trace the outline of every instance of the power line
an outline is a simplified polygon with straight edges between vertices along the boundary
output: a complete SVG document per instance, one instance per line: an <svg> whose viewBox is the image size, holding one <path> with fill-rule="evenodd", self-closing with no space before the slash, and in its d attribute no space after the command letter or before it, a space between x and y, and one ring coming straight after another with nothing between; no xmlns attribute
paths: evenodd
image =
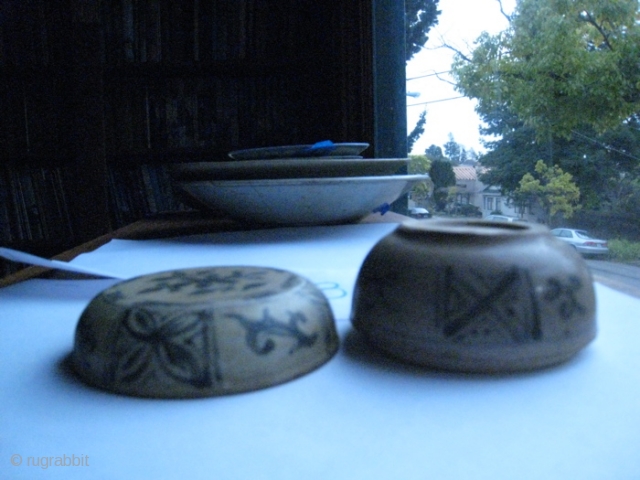
<svg viewBox="0 0 640 480"><path fill-rule="evenodd" d="M418 103L407 105L407 107L417 106L429 104L442 102L454 100L464 98L468 98L464 96L456 96L458 97L453 97L436 100Z"/></svg>
<svg viewBox="0 0 640 480"><path fill-rule="evenodd" d="M628 157L636 161L640 161L640 159L622 150L617 149L610 146L595 139L589 137L574 130L572 132L573 134L584 138L600 146L606 150L615 152Z"/></svg>
<svg viewBox="0 0 640 480"><path fill-rule="evenodd" d="M446 71L436 72L433 73L417 76L405 79L408 80L406 81L423 78L440 75L440 74L449 73L452 71L450 70Z"/></svg>

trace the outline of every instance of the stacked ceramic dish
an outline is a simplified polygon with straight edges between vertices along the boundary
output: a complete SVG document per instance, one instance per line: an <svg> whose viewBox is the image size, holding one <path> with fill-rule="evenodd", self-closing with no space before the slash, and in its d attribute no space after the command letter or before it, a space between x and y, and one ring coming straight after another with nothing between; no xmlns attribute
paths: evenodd
<svg viewBox="0 0 640 480"><path fill-rule="evenodd" d="M427 175L408 175L399 173L409 163L409 158L363 158L361 153L370 146L366 143L334 143L325 141L310 145L297 145L249 149L229 152L232 161L183 163L172 167L172 177L177 187L198 207L224 214L241 222L283 225L314 225L347 223L357 221L377 210L383 211L417 183L427 180Z"/></svg>

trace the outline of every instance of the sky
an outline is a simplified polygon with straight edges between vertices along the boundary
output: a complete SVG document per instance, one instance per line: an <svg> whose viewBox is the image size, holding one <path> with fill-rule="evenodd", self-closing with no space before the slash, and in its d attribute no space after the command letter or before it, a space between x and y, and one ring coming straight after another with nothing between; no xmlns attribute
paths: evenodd
<svg viewBox="0 0 640 480"><path fill-rule="evenodd" d="M454 140L468 150L472 149L479 153L484 152L479 131L481 121L474 110L475 101L467 98L451 99L462 95L449 83L452 79L446 72L436 76L434 73L449 71L453 58L453 53L450 49L440 46L445 42L462 51L468 52L472 49L473 43L483 31L495 34L507 28L507 21L501 13L497 0L439 0L439 24L430 30L428 43L407 65L407 92L420 93L418 97L407 96L407 109L408 131L412 131L416 124L422 111L427 110L425 132L414 145L411 154L422 154L431 145L443 146L449 139L449 134L453 135ZM503 0L503 5L506 12L511 13L515 5L515 0Z"/></svg>

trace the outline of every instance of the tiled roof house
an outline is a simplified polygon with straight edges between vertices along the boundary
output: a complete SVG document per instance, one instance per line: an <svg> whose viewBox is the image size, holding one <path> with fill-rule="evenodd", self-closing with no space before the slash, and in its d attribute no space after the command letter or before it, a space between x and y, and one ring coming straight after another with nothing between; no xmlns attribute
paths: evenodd
<svg viewBox="0 0 640 480"><path fill-rule="evenodd" d="M499 187L488 186L484 184L479 180L478 176L485 171L484 167L467 165L453 166L453 169L456 180L455 203L461 205L470 204L479 208L483 217L488 215L496 211L500 211L505 215L517 217L522 217L528 220L535 220L535 217L529 211L521 212L507 197L503 196Z"/></svg>

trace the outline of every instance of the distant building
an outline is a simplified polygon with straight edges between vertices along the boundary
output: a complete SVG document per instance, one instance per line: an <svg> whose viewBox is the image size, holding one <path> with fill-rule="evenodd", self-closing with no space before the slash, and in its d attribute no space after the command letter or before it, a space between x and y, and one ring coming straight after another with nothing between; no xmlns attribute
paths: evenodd
<svg viewBox="0 0 640 480"><path fill-rule="evenodd" d="M488 186L484 184L479 180L478 175L487 170L483 167L478 165L473 166L469 165L453 166L456 181L454 206L458 207L466 205L473 205L479 209L483 217L496 212L500 212L504 215L521 218L521 219L534 222L538 220L535 212L535 208L529 207L521 208L517 206L507 197L502 195L500 188L495 186Z"/></svg>

